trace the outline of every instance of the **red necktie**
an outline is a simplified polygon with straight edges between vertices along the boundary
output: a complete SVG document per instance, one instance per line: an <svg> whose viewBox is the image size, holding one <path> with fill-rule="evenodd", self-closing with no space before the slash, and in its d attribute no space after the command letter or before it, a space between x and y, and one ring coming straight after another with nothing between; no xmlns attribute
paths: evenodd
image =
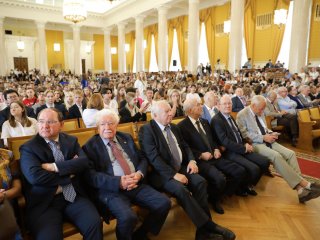
<svg viewBox="0 0 320 240"><path fill-rule="evenodd" d="M129 166L122 153L118 147L117 146L115 142L111 140L112 141L109 141L110 146L113 154L116 159L119 163L125 175L130 175L131 173L130 167Z"/></svg>

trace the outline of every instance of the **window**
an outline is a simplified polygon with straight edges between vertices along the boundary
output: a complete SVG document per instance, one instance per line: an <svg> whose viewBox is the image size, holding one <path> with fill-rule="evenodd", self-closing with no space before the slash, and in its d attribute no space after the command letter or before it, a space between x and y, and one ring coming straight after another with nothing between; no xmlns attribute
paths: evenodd
<svg viewBox="0 0 320 240"><path fill-rule="evenodd" d="M156 55L155 42L154 35L152 35L151 46L151 52L150 61L149 72L158 72L159 70L157 62Z"/></svg>
<svg viewBox="0 0 320 240"><path fill-rule="evenodd" d="M204 66L208 63L210 62L208 54L207 42L206 37L206 32L205 25L202 21L201 26L200 40L199 45L199 51L198 64L203 63Z"/></svg>
<svg viewBox="0 0 320 240"><path fill-rule="evenodd" d="M178 44L177 34L176 29L174 29L173 40L173 44L171 58L170 66L169 67L169 71L175 71L182 70L180 58ZM175 67L173 63L175 61Z"/></svg>

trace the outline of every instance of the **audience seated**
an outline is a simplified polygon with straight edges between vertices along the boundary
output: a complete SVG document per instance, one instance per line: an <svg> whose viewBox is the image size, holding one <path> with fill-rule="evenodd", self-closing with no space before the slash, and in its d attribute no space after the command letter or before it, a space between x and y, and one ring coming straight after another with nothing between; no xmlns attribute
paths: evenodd
<svg viewBox="0 0 320 240"><path fill-rule="evenodd" d="M235 96L231 98L232 102L232 111L234 112L238 112L243 109L247 105L245 97L243 95L243 89L241 88L237 88L235 91Z"/></svg>
<svg viewBox="0 0 320 240"><path fill-rule="evenodd" d="M288 95L288 91L286 87L279 87L278 90L278 97L277 101L279 108L280 111L286 111L286 112L291 114L296 115L296 111L297 103L289 98Z"/></svg>
<svg viewBox="0 0 320 240"><path fill-rule="evenodd" d="M300 90L300 94L298 94L298 97L301 102L302 103L304 108L310 108L308 107L318 106L319 104L319 99L317 99L311 100L310 95L309 97L310 91L310 86L306 85L301 85L299 89Z"/></svg>
<svg viewBox="0 0 320 240"><path fill-rule="evenodd" d="M36 113L37 116L43 109L50 108L55 108L59 111L60 111L63 117L63 119L66 119L67 115L67 111L64 104L57 103L60 101L55 101L56 97L53 90L48 90L44 92L45 98L45 104L37 108Z"/></svg>
<svg viewBox="0 0 320 240"><path fill-rule="evenodd" d="M126 103L124 107L120 109L119 113L120 117L120 123L146 121L146 114L145 112L148 107L148 104L145 104L144 107L142 107L138 108L136 105L136 97L134 93L130 92L126 94Z"/></svg>
<svg viewBox="0 0 320 240"><path fill-rule="evenodd" d="M217 106L218 102L218 98L217 94L213 91L208 91L204 96L204 100L203 109L201 117L204 119L205 119L210 123L212 118L217 114L219 110L218 110Z"/></svg>
<svg viewBox="0 0 320 240"><path fill-rule="evenodd" d="M183 109L182 101L181 99L181 95L178 89L172 89L169 94L168 99L168 101L172 109L172 113L173 117L181 117L185 115Z"/></svg>
<svg viewBox="0 0 320 240"><path fill-rule="evenodd" d="M87 129L88 128L94 127L96 126L95 121L95 115L96 113L104 108L104 104L103 99L100 93L94 93L90 98L87 105L87 108L83 110L82 117L84 123Z"/></svg>
<svg viewBox="0 0 320 240"><path fill-rule="evenodd" d="M82 118L82 114L83 112L86 108L86 104L83 104L83 93L80 89L74 91L74 105L73 105L69 108L69 112L68 117L70 119L78 118Z"/></svg>

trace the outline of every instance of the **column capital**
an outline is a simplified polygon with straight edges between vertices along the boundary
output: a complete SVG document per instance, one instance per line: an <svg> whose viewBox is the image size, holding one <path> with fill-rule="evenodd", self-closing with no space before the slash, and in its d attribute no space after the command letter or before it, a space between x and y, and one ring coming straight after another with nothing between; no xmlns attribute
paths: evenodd
<svg viewBox="0 0 320 240"><path fill-rule="evenodd" d="M125 22L119 22L117 25L118 29L124 29L126 27L127 23Z"/></svg>
<svg viewBox="0 0 320 240"><path fill-rule="evenodd" d="M107 28L102 28L102 29L104 33L104 35L110 35L111 31L113 27L105 27Z"/></svg>
<svg viewBox="0 0 320 240"><path fill-rule="evenodd" d="M45 28L46 22L47 21L37 21L35 22L38 29L40 29Z"/></svg>
<svg viewBox="0 0 320 240"><path fill-rule="evenodd" d="M144 20L146 16L144 15L137 15L135 18L135 22L138 23L143 23Z"/></svg>
<svg viewBox="0 0 320 240"><path fill-rule="evenodd" d="M170 8L171 7L165 6L159 6L158 8L157 6L158 14L161 15L167 15L168 11Z"/></svg>
<svg viewBox="0 0 320 240"><path fill-rule="evenodd" d="M79 25L74 24L72 25L71 26L74 32L80 31L81 26Z"/></svg>

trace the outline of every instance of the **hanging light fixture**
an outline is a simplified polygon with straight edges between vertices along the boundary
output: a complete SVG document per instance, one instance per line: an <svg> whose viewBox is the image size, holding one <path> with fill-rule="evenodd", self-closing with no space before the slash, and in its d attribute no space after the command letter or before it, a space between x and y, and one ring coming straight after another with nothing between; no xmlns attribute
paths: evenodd
<svg viewBox="0 0 320 240"><path fill-rule="evenodd" d="M61 48L60 47L60 43L54 43L53 48L55 52L59 52Z"/></svg>
<svg viewBox="0 0 320 240"><path fill-rule="evenodd" d="M17 49L22 52L25 48L25 45L23 41L22 40L18 40L20 41L17 41Z"/></svg>
<svg viewBox="0 0 320 240"><path fill-rule="evenodd" d="M86 20L87 16L87 11L85 8L84 0L64 0L63 5L63 16L65 19L74 23L77 23Z"/></svg>
<svg viewBox="0 0 320 240"><path fill-rule="evenodd" d="M117 54L117 48L116 47L112 47L111 49L111 53L112 55Z"/></svg>
<svg viewBox="0 0 320 240"><path fill-rule="evenodd" d="M91 53L91 49L92 49L90 44L88 43L85 47L85 51L87 54Z"/></svg>
<svg viewBox="0 0 320 240"><path fill-rule="evenodd" d="M285 9L277 9L276 11L275 9L274 16L274 24L279 26L280 28L281 26L286 24L287 16L287 10Z"/></svg>

